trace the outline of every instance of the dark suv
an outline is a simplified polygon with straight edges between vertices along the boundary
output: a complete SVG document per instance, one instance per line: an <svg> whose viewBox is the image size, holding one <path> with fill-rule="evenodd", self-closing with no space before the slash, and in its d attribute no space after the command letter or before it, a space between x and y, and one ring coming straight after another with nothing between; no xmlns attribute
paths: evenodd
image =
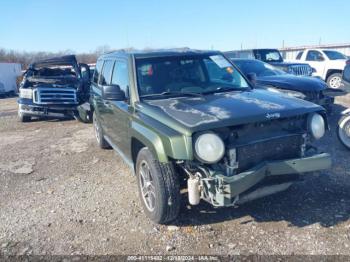
<svg viewBox="0 0 350 262"><path fill-rule="evenodd" d="M189 204L198 205L201 199L210 203L214 206L230 206L285 190L295 181L299 179L300 174L329 168L331 164L330 154L321 153L312 145L313 141L322 138L327 128L326 112L323 108L315 104L288 96L254 88L235 66L219 52L213 51L179 50L160 50L143 52L116 52L104 55L98 59L91 87L91 102L96 139L101 148L112 147L122 156L136 174L140 197L146 214L156 223L166 223L176 218L180 207L181 189L187 189Z"/></svg>
<svg viewBox="0 0 350 262"><path fill-rule="evenodd" d="M296 75L301 76L312 76L313 70L311 66L305 63L285 62L280 52L276 49L252 49L250 50L243 50L231 51L225 52L225 55L231 59L235 59L239 58L246 59L257 59L270 64L283 71L287 73Z"/></svg>

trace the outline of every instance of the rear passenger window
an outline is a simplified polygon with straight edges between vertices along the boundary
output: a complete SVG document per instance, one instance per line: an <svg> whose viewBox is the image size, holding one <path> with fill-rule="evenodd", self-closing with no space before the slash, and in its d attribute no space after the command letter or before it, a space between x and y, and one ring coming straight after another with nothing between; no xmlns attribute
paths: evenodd
<svg viewBox="0 0 350 262"><path fill-rule="evenodd" d="M108 61L105 61L102 71L102 73L99 80L99 85L110 85L111 81L112 72L114 64L114 61L110 60L106 60Z"/></svg>
<svg viewBox="0 0 350 262"><path fill-rule="evenodd" d="M119 85L122 91L123 90L125 93L126 97L128 97L128 88L129 84L128 69L127 63L124 61L116 61L113 72L112 81L112 85Z"/></svg>
<svg viewBox="0 0 350 262"><path fill-rule="evenodd" d="M103 60L98 60L96 64L95 70L94 71L93 80L92 82L96 84L98 83L98 81L101 71L103 64Z"/></svg>

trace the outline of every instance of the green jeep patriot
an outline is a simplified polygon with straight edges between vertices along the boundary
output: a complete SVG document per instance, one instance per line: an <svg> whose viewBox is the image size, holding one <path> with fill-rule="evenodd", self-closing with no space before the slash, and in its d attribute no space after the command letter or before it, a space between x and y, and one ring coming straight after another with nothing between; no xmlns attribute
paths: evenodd
<svg viewBox="0 0 350 262"><path fill-rule="evenodd" d="M136 175L139 193L146 215L156 223L166 223L175 219L179 212L181 195L187 193L190 205L198 205L201 199L217 207L237 205L261 197L285 190L294 182L300 179L301 174L329 168L331 164L330 154L317 151L312 142L323 137L328 126L324 108L306 101L260 89L255 89L243 75L221 52L184 49L174 50L142 51L119 51L103 55L98 59L91 86L91 102L96 139L101 148L111 147L119 153Z"/></svg>

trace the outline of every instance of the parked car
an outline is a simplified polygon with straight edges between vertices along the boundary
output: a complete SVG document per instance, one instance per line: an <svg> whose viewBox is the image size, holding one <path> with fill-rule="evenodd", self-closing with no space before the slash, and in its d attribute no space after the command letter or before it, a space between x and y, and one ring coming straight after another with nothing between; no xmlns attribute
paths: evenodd
<svg viewBox="0 0 350 262"><path fill-rule="evenodd" d="M19 106L18 113L19 120L22 122L30 121L31 117L50 116L60 117L70 115L72 115L82 121L88 121L87 111L82 109L83 103L88 103L89 97L90 74L89 67L85 64L78 64L74 55L58 57L40 61L31 64L24 74L23 80L20 85L18 102Z"/></svg>
<svg viewBox="0 0 350 262"><path fill-rule="evenodd" d="M244 59L257 59L270 64L287 73L296 75L301 76L312 76L313 69L306 63L294 62L285 62L279 50L275 49L252 49L250 50L242 50L225 52L225 54L228 58L233 59L241 58Z"/></svg>
<svg viewBox="0 0 350 262"><path fill-rule="evenodd" d="M309 77L300 77L286 73L269 64L263 62L255 59L232 59L232 62L249 78L252 73L256 77L255 81L257 87L261 87L273 92L282 93L294 97L307 100L320 105L329 110L331 110L331 108L334 103L334 97L328 96L326 92L328 88L327 84L323 81L317 78Z"/></svg>
<svg viewBox="0 0 350 262"><path fill-rule="evenodd" d="M341 81L342 73L344 69L347 59L347 57L341 53L337 51L324 49L307 49L302 51L297 54L296 61L308 63L311 67L315 69L313 75L317 76L326 81L329 87L332 88L337 89L342 87Z"/></svg>
<svg viewBox="0 0 350 262"><path fill-rule="evenodd" d="M231 62L222 53L215 51L179 50L159 50L157 51L142 51L114 52L101 56L97 62L91 86L91 105L93 112L93 122L98 145L102 148L113 147L136 174L140 197L146 215L152 220L158 223L168 223L178 216L180 205L180 189L187 188L190 205L198 205L201 198L215 206L230 206L282 191L286 189L299 178L300 174L329 168L331 164L330 154L320 152L312 145L313 141L322 138L327 128L327 118L324 108L308 101L277 94L261 89L254 89L249 82Z"/></svg>

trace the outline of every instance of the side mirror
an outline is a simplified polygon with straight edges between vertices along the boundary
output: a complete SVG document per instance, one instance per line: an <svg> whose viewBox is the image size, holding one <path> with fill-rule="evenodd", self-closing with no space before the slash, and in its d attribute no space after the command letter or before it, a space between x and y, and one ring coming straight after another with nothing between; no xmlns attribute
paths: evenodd
<svg viewBox="0 0 350 262"><path fill-rule="evenodd" d="M256 80L257 82L256 78L257 79L256 73L248 73L247 76L248 80L255 86L256 84Z"/></svg>
<svg viewBox="0 0 350 262"><path fill-rule="evenodd" d="M80 63L79 66L82 78L84 82L89 82L90 80L90 69L88 65L86 64Z"/></svg>
<svg viewBox="0 0 350 262"><path fill-rule="evenodd" d="M122 90L121 90L119 85L110 85L106 86L103 86L102 91L102 99L107 100L121 101L125 101L126 99L125 92Z"/></svg>

